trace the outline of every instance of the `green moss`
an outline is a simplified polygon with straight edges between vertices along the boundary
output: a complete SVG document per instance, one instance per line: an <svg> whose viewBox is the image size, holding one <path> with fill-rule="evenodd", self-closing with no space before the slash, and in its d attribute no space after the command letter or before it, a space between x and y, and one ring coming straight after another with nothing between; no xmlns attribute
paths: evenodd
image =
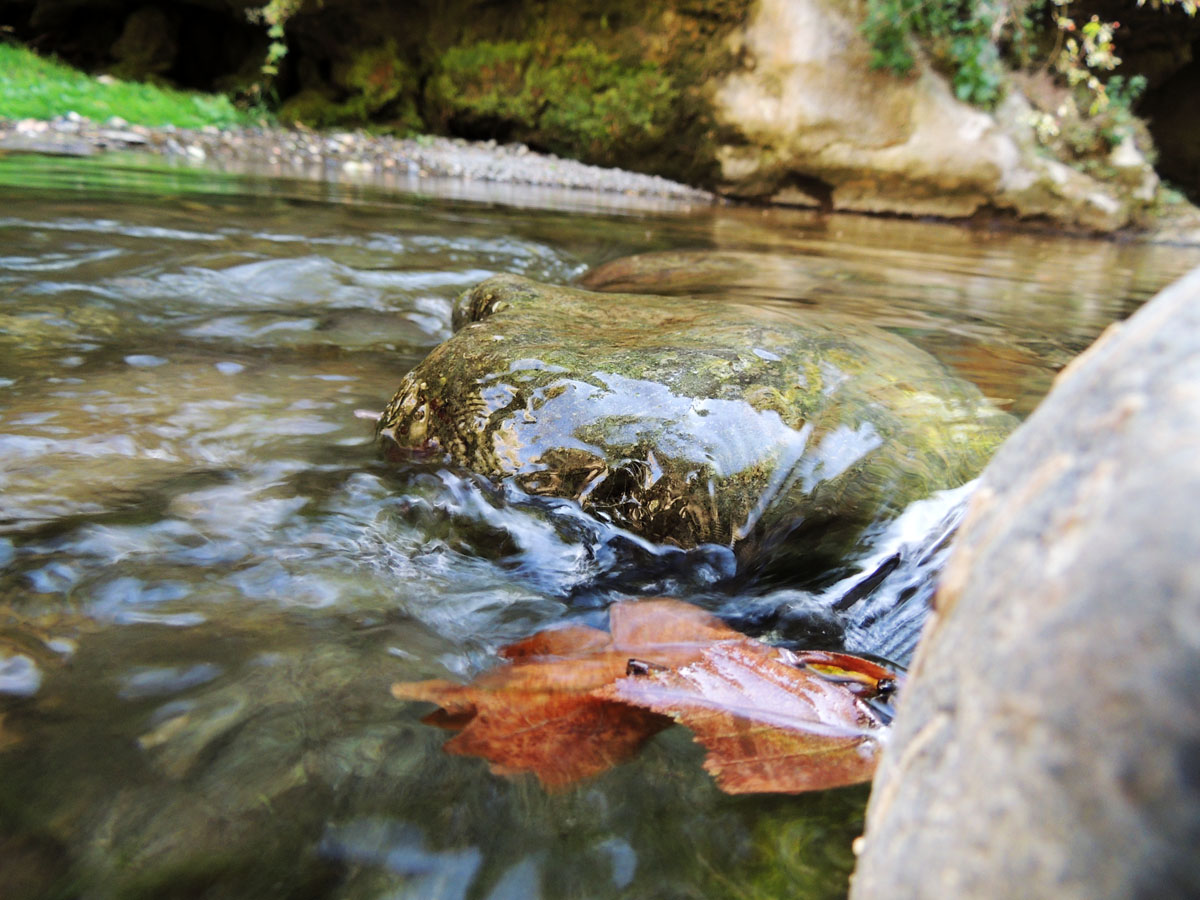
<svg viewBox="0 0 1200 900"><path fill-rule="evenodd" d="M293 96L279 108L278 117L281 122L288 125L303 124L311 128L321 129L335 126L341 122L343 114L339 104L329 92L313 89L306 89Z"/></svg>
<svg viewBox="0 0 1200 900"><path fill-rule="evenodd" d="M411 66L401 56L393 39L362 49L334 68L333 76L334 84L324 89L308 88L290 98L280 109L279 118L287 124L302 123L312 128L358 127L373 123L399 133L409 133L421 129L422 123L416 104L418 78Z"/></svg>
<svg viewBox="0 0 1200 900"><path fill-rule="evenodd" d="M440 70L433 82L430 100L453 131L476 135L490 135L518 139L553 152L596 160L612 154L631 155L643 153L662 141L673 120L680 92L656 66L644 61L628 62L586 40L571 44L556 40L535 45L529 42L481 42L449 49L441 58Z"/></svg>
<svg viewBox="0 0 1200 900"><path fill-rule="evenodd" d="M442 56L438 73L431 84L430 99L437 113L446 119L457 119L460 127L482 127L490 123L504 122L517 129L531 129L536 126L540 102L525 85L525 74L531 64L532 48L528 43L482 41L468 46L452 47Z"/></svg>
<svg viewBox="0 0 1200 900"><path fill-rule="evenodd" d="M422 101L427 120L436 130L466 137L521 141L539 149L592 162L660 174L693 183L711 182L716 176L715 149L718 133L704 85L735 63L723 37L744 19L750 0L638 4L624 0L585 0L577 5L524 1L505 4L506 25L490 20L465 25L442 48L430 48L430 75Z"/></svg>
<svg viewBox="0 0 1200 900"><path fill-rule="evenodd" d="M853 840L862 833L864 813L868 792L866 785L789 798L787 804L779 802L777 810L764 816L756 828L751 862L738 874L736 881L715 872L712 893L742 900L766 900L770 898L795 897L811 900L838 900L845 897L855 860L852 850Z"/></svg>
<svg viewBox="0 0 1200 900"><path fill-rule="evenodd" d="M28 118L49 119L72 111L99 122L117 116L133 123L151 126L174 125L196 129L207 125L228 126L253 123L251 115L239 110L224 96L177 91L146 84L108 79L101 81L52 59L46 59L20 47L0 43L0 118L17 119Z"/></svg>
<svg viewBox="0 0 1200 900"><path fill-rule="evenodd" d="M933 358L893 335L852 320L808 312L775 310L711 299L599 294L535 283L516 276L496 276L459 297L454 318L459 330L407 375L381 419L390 447L443 455L447 461L500 481L510 477L526 493L572 498L585 509L653 541L687 547L713 542L730 546L751 566L773 557L798 580L839 565L870 525L894 516L912 501L974 477L1014 422L988 405L975 387L950 376Z"/></svg>
<svg viewBox="0 0 1200 900"><path fill-rule="evenodd" d="M409 131L419 129L422 121L416 107L418 79L412 68L400 55L394 40L390 39L381 44L361 51L351 58L348 64L335 71L335 81L351 95L341 106L349 114L356 113L364 121L369 119L382 120L395 129Z"/></svg>

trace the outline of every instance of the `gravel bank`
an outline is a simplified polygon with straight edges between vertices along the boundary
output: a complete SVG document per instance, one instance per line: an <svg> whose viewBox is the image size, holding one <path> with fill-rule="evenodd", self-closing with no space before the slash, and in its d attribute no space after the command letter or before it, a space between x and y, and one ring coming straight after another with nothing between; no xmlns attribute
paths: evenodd
<svg viewBox="0 0 1200 900"><path fill-rule="evenodd" d="M275 128L221 129L213 127L195 130L143 127L115 119L99 124L72 113L54 120L0 121L0 152L31 152L67 155L91 155L107 151L141 151L228 169L306 178L331 179L352 176L362 178L451 178L465 181L587 191L632 197L660 198L695 203L718 202L710 193L655 176L599 167L535 152L520 144L509 145L433 137L403 139L352 132L325 133Z"/></svg>

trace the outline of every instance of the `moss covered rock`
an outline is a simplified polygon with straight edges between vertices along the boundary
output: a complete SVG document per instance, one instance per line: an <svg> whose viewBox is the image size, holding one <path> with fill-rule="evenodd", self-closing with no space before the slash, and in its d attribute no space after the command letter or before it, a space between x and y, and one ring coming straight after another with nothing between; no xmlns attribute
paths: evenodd
<svg viewBox="0 0 1200 900"><path fill-rule="evenodd" d="M433 455L497 480L510 479L528 494L574 499L588 512L650 540L687 548L709 543L732 547L746 566L777 558L795 574L817 576L852 552L866 529L933 491L957 485L975 476L1013 421L989 406L975 387L951 376L931 357L907 342L870 325L789 306L621 294L603 294L536 283L516 276L496 276L461 296L455 310L456 333L405 377L379 426L393 448Z"/></svg>
<svg viewBox="0 0 1200 900"><path fill-rule="evenodd" d="M515 138L555 152L597 160L616 157L634 159L653 153L655 146L665 140L675 120L680 91L654 64L641 59L625 60L587 40L572 44L561 39L539 42L482 42L450 48L442 57L438 75L431 82L429 97L435 119L445 122L452 133Z"/></svg>
<svg viewBox="0 0 1200 900"><path fill-rule="evenodd" d="M428 122L437 130L468 137L524 142L537 149L596 163L664 175L690 183L711 183L717 175L716 148L720 134L712 113L710 78L735 67L736 59L726 38L743 22L751 4L745 0L709 0L647 4L613 0L591 0L578 4L551 4L523 0L505 5L505 21L475 15L455 33L433 34L427 53L444 41L434 57L422 101Z"/></svg>
<svg viewBox="0 0 1200 900"><path fill-rule="evenodd" d="M337 61L332 68L332 84L316 83L295 94L280 108L280 119L289 124L302 123L315 127L354 126L376 123L401 133L416 131L422 127L422 120L417 108L418 76L411 66L399 53L395 40L389 39L354 52L347 58Z"/></svg>

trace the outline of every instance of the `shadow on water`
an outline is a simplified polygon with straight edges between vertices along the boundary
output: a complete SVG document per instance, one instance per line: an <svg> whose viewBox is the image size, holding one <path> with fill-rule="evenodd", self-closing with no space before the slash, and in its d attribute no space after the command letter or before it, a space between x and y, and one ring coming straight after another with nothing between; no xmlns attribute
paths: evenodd
<svg viewBox="0 0 1200 900"><path fill-rule="evenodd" d="M730 798L715 790L686 731L667 730L636 760L565 794L491 776L481 761L442 755L442 736L387 693L393 680L469 676L493 664L497 646L567 617L596 621L619 594L683 593L743 628L788 643L907 657L969 487L926 499L874 534L867 553L818 585L746 582L719 547L687 553L646 544L559 503L546 503L432 464L385 465L356 409L380 410L404 372L449 334L450 299L489 274L504 271L562 284L617 256L683 248L739 254L755 263L728 288L740 297L835 307L872 320L926 348L1011 412L1026 415L1061 366L1106 327L1199 260L1189 251L782 211L516 208L477 195L470 200L72 160L0 158L0 483L0 858L5 898L220 898L835 897L844 894L866 789L798 797Z"/></svg>

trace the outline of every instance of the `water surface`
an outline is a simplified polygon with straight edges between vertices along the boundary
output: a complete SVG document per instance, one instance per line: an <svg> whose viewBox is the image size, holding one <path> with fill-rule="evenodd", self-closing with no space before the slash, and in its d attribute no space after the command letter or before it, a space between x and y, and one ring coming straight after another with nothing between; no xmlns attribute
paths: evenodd
<svg viewBox="0 0 1200 900"><path fill-rule="evenodd" d="M524 209L503 203L354 188L75 160L0 157L0 679L0 862L6 897L205 898L825 897L843 895L866 789L794 797L730 798L715 791L686 732L668 730L636 761L569 792L548 795L532 781L496 779L481 761L442 755L443 734L418 722L423 709L390 699L393 680L468 676L492 664L497 646L566 618L600 622L605 604L624 593L680 593L771 639L906 657L966 490L923 501L881 535L862 572L890 571L881 588L856 576L822 594L728 579L703 557L643 547L560 504L542 505L435 464L385 465L358 410L381 410L403 373L448 335L451 299L497 271L566 283L607 259L651 250L710 249L764 253L762 270L735 289L739 296L843 309L915 341L1017 416L1027 415L1071 356L1200 258L1197 251L778 210L605 208L603 201L540 195Z"/></svg>

